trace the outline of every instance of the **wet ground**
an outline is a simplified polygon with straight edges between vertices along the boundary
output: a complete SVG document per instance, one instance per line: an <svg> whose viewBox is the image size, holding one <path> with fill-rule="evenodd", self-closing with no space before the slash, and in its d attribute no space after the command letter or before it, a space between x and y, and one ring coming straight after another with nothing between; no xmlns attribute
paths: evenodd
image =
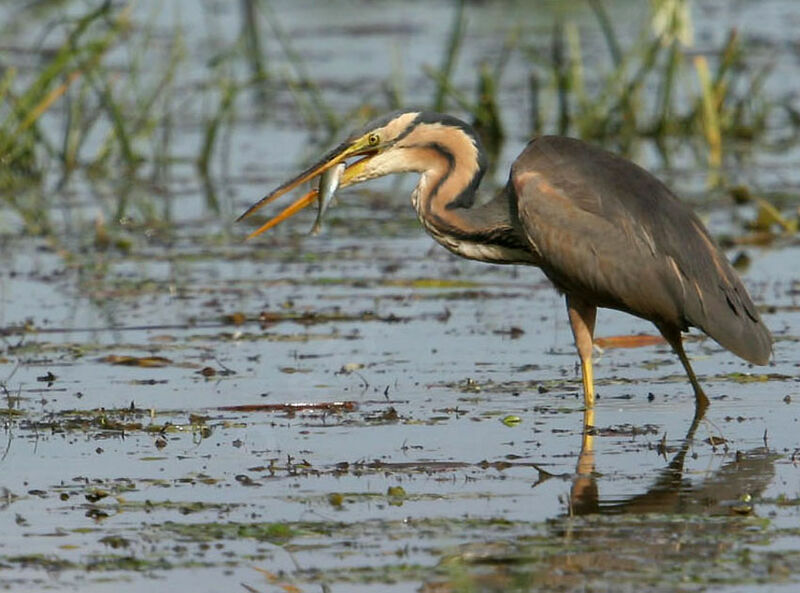
<svg viewBox="0 0 800 593"><path fill-rule="evenodd" d="M580 456L583 416L579 376L562 301L537 270L491 267L455 259L410 228L388 239L349 238L344 223L320 239L274 238L275 245L199 247L192 241L138 257L109 255L93 279L67 269L59 255L25 239L5 246L4 315L25 325L6 327L2 530L0 582L9 587L140 590L146 581L212 591L241 582L260 590L315 590L324 583L336 590L479 590L571 590L592 582L649 590L795 582L799 557L798 332L797 285L783 276L800 255L798 246L754 253L753 272L745 277L777 338L773 365L755 369L697 335L687 347L713 405L698 426L692 427L693 395L678 362L665 345L605 349L596 355L599 399L595 418L594 459ZM599 337L653 332L647 324L620 314L602 312Z"/></svg>
<svg viewBox="0 0 800 593"><path fill-rule="evenodd" d="M244 243L232 217L299 167L306 136L292 125L274 121L271 128L243 129L231 148L242 164L217 187L231 212L213 215L202 209L204 187L186 170L168 189L179 219L168 234L130 228L130 244L97 247L68 216L58 241L8 232L2 237L0 400L0 587L9 590L140 591L150 589L309 591L794 591L800 578L800 249L796 236L782 237L766 247L736 246L728 255L746 252L752 260L742 277L776 339L772 364L754 368L696 332L687 338L686 349L713 403L703 418L694 419L694 396L675 355L657 339L618 340L619 336L657 335L652 325L625 315L601 310L595 359L599 397L589 444L582 439L585 418L578 367L562 299L537 269L489 266L456 258L434 244L419 227L406 200L414 181L380 183L341 194L321 237L305 236L315 214L305 212L254 242ZM793 194L799 185L790 150L736 172L765 190ZM715 236L746 237L740 219L755 216L750 208L700 206ZM689 167L667 172L697 203L706 171ZM297 152L267 146L259 156L252 149L277 134ZM510 138L501 171L524 143ZM419 22L409 32L378 35L434 36ZM80 198L72 209L78 219L89 207Z"/></svg>

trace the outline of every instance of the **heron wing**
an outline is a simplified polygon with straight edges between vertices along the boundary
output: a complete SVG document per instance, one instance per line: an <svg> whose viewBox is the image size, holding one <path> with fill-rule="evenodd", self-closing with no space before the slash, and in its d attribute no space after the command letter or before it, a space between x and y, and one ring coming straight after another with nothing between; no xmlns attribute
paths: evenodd
<svg viewBox="0 0 800 593"><path fill-rule="evenodd" d="M511 174L522 230L541 263L542 269L562 291L579 295L595 305L623 310L655 322L683 329L693 325L703 330L723 346L753 363L766 364L771 352L771 337L742 283L697 216L664 185L649 173L627 160L574 139L548 136L533 140L514 163Z"/></svg>

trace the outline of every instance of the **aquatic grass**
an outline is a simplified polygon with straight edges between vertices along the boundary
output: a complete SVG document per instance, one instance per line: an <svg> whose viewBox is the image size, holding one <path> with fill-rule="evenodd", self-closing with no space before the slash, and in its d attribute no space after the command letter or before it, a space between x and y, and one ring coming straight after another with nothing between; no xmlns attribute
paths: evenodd
<svg viewBox="0 0 800 593"><path fill-rule="evenodd" d="M459 0L456 5L450 30L443 52L443 62L439 70L429 65L423 65L423 72L435 83L434 96L431 105L432 110L440 112L447 111L447 98L453 99L459 107L470 115L471 123L481 139L489 157L490 167L492 167L505 139L505 135L500 113L498 96L500 91L502 76L511 54L516 48L519 36L519 30L515 28L511 29L504 39L503 45L494 65L490 66L487 60L482 60L478 66L475 87L475 99L471 100L453 84L453 74L467 29L464 0ZM397 97L402 96L396 90L392 96Z"/></svg>
<svg viewBox="0 0 800 593"><path fill-rule="evenodd" d="M268 94L267 84L271 78L265 60L265 53L261 44L262 34L258 16L256 0L240 0L241 34L244 52L251 74L256 93L257 101L261 106L266 106Z"/></svg>
<svg viewBox="0 0 800 593"><path fill-rule="evenodd" d="M18 191L6 194L6 202L17 212L30 232L47 234L52 201L64 193L43 191L38 185L45 172L56 173L56 188L63 189L75 172L82 169L105 213L103 228L113 234L121 221L129 220L134 205L134 215L146 223L170 219L168 202L158 211L152 192L142 191L148 182L144 165L150 166L150 176L164 178L170 165L180 161L170 153L171 126L175 110L192 112L203 99L222 89L220 108L205 121L206 134L196 161L207 172L221 123L233 113L232 106L239 88L254 82L238 83L215 75L212 82L195 84L201 92L188 94L176 105L174 88L180 88L180 67L187 55L180 23L174 25L166 48L155 43L160 12L156 10L145 23L138 23L132 35L131 3L116 10L110 2L69 23L64 41L32 79L26 76L27 86L22 92L14 92L20 79L15 68L6 69L0 83L0 162L5 166L0 174L0 185L19 184ZM58 104L60 111L53 115L47 129L39 130L38 121Z"/></svg>
<svg viewBox="0 0 800 593"><path fill-rule="evenodd" d="M444 74L430 66L423 66L423 72L445 90L447 96L462 110L470 115L470 122L480 137L489 156L490 166L494 163L505 137L498 105L498 95L499 81L488 63L482 62L478 69L478 75L476 83L476 97L474 101L449 81Z"/></svg>
<svg viewBox="0 0 800 593"><path fill-rule="evenodd" d="M557 134L565 135L570 127L570 109L569 105L570 83L568 72L562 21L556 21L553 30L551 43L552 77L557 95L557 114L555 128Z"/></svg>
<svg viewBox="0 0 800 593"><path fill-rule="evenodd" d="M8 172L20 171L24 177L35 177L41 172L33 148L40 146L50 153L55 152L38 129L38 121L82 74L94 65L109 48L111 40L106 38L106 43L91 41L80 46L82 38L92 23L107 15L108 7L104 5L80 19L50 61L20 94L15 93L12 87L16 77L16 69L9 69L2 82L0 113L5 112L5 117L0 124L0 162L4 170L0 178L0 187L8 187L16 181Z"/></svg>
<svg viewBox="0 0 800 593"><path fill-rule="evenodd" d="M540 86L539 77L535 71L531 70L528 76L528 91L530 96L529 123L530 133L534 136L538 136L542 134L543 130L543 123L540 105Z"/></svg>
<svg viewBox="0 0 800 593"><path fill-rule="evenodd" d="M657 99L657 110L654 121L650 130L652 135L657 138L662 138L670 132L672 113L673 92L676 86L676 77L678 73L680 64L681 56L680 48L677 41L673 41L669 46L667 50L668 54L666 65L661 73L659 83Z"/></svg>
<svg viewBox="0 0 800 593"><path fill-rule="evenodd" d="M217 138L220 127L224 120L231 112L240 87L232 79L221 79L219 83L219 99L217 108L214 114L206 121L203 140L197 161L197 165L200 173L207 176L209 172L209 166L212 152L217 142Z"/></svg>
<svg viewBox="0 0 800 593"><path fill-rule="evenodd" d="M491 68L485 61L480 64L476 91L477 101L472 119L472 124L482 141L492 163L496 161L505 139L505 133L501 119L498 98L499 76Z"/></svg>
<svg viewBox="0 0 800 593"><path fill-rule="evenodd" d="M79 41L92 23L107 15L110 6L106 3L96 10L79 19L74 28L68 35L66 40L57 51L53 58L28 87L22 95L14 99L2 127L6 131L10 130L11 126L15 126L14 131L23 132L33 125L39 117L60 93L56 92L52 99L48 99L48 93L55 82L64 74L77 69L73 62L77 61L84 49L88 49L91 56L92 45L95 49L106 49L94 44L88 44L83 47L79 45ZM10 98L7 85L5 95Z"/></svg>
<svg viewBox="0 0 800 593"><path fill-rule="evenodd" d="M464 0L457 0L452 23L443 54L443 62L436 78L437 83L431 107L433 111L441 112L445 110L445 100L452 87L451 82L453 72L463 40L466 27L466 22L464 10L465 6Z"/></svg>
<svg viewBox="0 0 800 593"><path fill-rule="evenodd" d="M610 19L601 0L587 0L589 5L593 11L597 20L606 42L614 67L617 68L621 65L623 58L622 51L617 36Z"/></svg>
<svg viewBox="0 0 800 593"><path fill-rule="evenodd" d="M288 74L285 83L290 89L298 107L303 115L307 125L313 129L322 126L331 138L340 130L341 123L340 119L325 99L324 95L308 71L304 61L294 48L289 35L283 27L276 12L268 1L263 0L259 5L266 18L272 32L289 62L292 72Z"/></svg>
<svg viewBox="0 0 800 593"><path fill-rule="evenodd" d="M708 162L711 168L716 169L722 164L722 134L720 129L719 112L719 107L722 101L717 91L720 86L712 86L707 59L703 56L695 56L694 62L701 88L702 118L697 122L701 125L709 150Z"/></svg>
<svg viewBox="0 0 800 593"><path fill-rule="evenodd" d="M314 144L330 143L346 123L365 121L380 112L409 106L406 102L414 76L404 77L398 51L384 83L360 96L349 109L334 111L326 93L313 79L308 59L299 52L276 7L265 0L243 0L240 4L238 34L206 59L207 68L187 81L186 68L188 54L179 18L169 28L169 37L160 29L163 10L156 8L145 23L131 20L131 3L118 8L108 2L78 18L55 26L66 28L66 42L42 56L43 66L32 75L9 66L0 76L0 161L9 165L0 172L0 184L31 184L5 199L31 232L47 233L54 200L68 200L67 193L36 190L42 179L53 179L61 191L75 174L90 184L105 221L101 226L113 240L99 243L111 245L123 224L170 226L174 208L162 192L152 192L153 184L167 188L173 166L194 166L206 195L206 209L216 214L222 212L216 190L217 178L229 177L232 139L240 118L240 99L246 90L256 91L256 107L265 118L279 90L291 96L293 108L313 135ZM424 65L434 109L463 111L480 136L494 164L506 138L502 96L509 87L528 94L530 134L559 133L575 135L629 154L639 139L653 140L668 163L675 138L691 139L690 146L714 168L722 168L730 142L763 140L775 131L767 128L777 107L789 122L783 142L794 143L800 135L800 117L787 98L781 103L767 98L764 86L772 67L769 62L755 68L747 62L742 39L732 30L718 52L691 50L691 26L683 3L657 2L634 40L623 44L601 0L587 0L607 50L607 67L599 68L589 54L587 26L568 19L554 23L546 52L532 46L518 25L509 27L490 57L477 57L466 77L454 80L467 37L470 5L462 0L454 3L449 33L443 37L439 67ZM200 130L194 154L175 155L175 128L188 124ZM526 84L502 81L507 63L520 59L530 63ZM268 70L267 51L277 49L287 66Z"/></svg>
<svg viewBox="0 0 800 593"><path fill-rule="evenodd" d="M78 19L53 57L19 94L13 88L16 77L14 68L3 79L0 97L0 113L5 115L0 125L0 189L4 189L5 203L17 213L27 231L33 234L46 234L50 230L48 197L34 187L41 181L45 166L43 157L59 157L57 148L39 126L39 122L79 79L88 76L118 39L128 22L128 8L122 9L114 20L109 18L109 2ZM112 23L105 34L95 35L93 25L100 22ZM65 164L75 161L65 154L58 159ZM66 141L61 147L70 146Z"/></svg>
<svg viewBox="0 0 800 593"><path fill-rule="evenodd" d="M649 21L645 23L636 40L625 49L620 43L601 0L588 0L608 49L610 65L604 70L589 72L585 67L581 31L574 22L556 20L551 34L549 59L541 59L542 51L537 47L522 48L532 63L528 83L531 99L530 123L532 134L547 133L572 134L628 153L635 139L648 138L655 141L665 160L669 161L667 137L702 138L707 163L714 169L721 168L727 143L741 139L754 140L766 136L768 119L775 104L764 97L764 82L770 70L769 63L754 71L746 62L738 34L733 29L718 52L709 51L689 58L687 54L692 42L692 24L686 4L680 0L663 0L653 3ZM720 176L709 178L713 185L725 182ZM541 108L546 105L554 105L549 114Z"/></svg>

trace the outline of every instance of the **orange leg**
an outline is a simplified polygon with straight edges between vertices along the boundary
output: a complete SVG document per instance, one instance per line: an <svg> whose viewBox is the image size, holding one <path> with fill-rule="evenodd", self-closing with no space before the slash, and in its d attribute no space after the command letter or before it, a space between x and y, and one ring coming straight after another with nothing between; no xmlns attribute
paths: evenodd
<svg viewBox="0 0 800 593"><path fill-rule="evenodd" d="M575 342L581 362L581 366L585 401L586 408L590 408L594 406L595 395L593 381L592 353L593 345L593 335L596 317L596 307L587 303L578 297L571 295L567 295L566 300L570 322Z"/></svg>
<svg viewBox="0 0 800 593"><path fill-rule="evenodd" d="M680 330L674 327L656 324L659 330L678 356L687 374L695 393L697 413L701 416L710 403L698 381L682 346L682 339Z"/></svg>

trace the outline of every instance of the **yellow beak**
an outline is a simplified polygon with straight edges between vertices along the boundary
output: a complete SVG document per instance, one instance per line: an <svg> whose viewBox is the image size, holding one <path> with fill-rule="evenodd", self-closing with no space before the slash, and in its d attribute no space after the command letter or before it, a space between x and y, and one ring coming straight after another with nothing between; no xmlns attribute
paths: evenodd
<svg viewBox="0 0 800 593"><path fill-rule="evenodd" d="M237 222L249 216L262 207L270 203L301 184L318 176L339 163L350 157L357 156L365 156L346 168L339 182L339 188L345 187L354 183L366 162L378 152L378 147L370 146L367 135L356 140L344 143L326 155L316 163L295 177L281 185L269 194L249 207L244 213L237 218ZM318 195L318 189L312 189L247 236L248 240L275 226L295 214L315 201Z"/></svg>

